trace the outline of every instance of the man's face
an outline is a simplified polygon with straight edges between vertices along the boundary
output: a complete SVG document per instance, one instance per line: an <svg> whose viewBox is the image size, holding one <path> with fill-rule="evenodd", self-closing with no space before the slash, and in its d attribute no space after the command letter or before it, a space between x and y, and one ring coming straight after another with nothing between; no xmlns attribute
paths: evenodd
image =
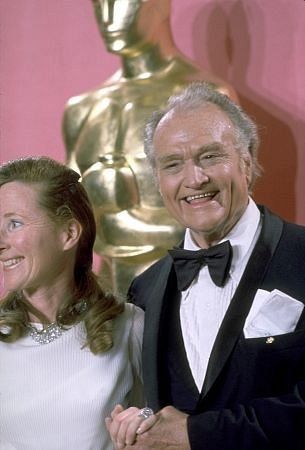
<svg viewBox="0 0 305 450"><path fill-rule="evenodd" d="M236 148L236 134L232 123L223 111L215 105L210 104L191 111L171 111L160 121L154 136L154 142L157 178L159 183L159 189L166 207L179 223L186 227L191 229L192 236L199 246L204 248L216 243L226 235L242 215L248 203L248 188L251 165L250 158L241 158L240 154Z"/></svg>
<svg viewBox="0 0 305 450"><path fill-rule="evenodd" d="M97 20L103 37L108 50L114 53L119 53L124 52L125 49L131 47L141 39L141 32L139 34L141 14L145 4L151 0L93 0L93 3Z"/></svg>

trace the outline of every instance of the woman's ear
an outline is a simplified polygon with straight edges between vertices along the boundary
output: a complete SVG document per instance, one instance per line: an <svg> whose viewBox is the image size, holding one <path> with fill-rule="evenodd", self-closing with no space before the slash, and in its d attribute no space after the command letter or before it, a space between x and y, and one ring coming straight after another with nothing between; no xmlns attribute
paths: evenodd
<svg viewBox="0 0 305 450"><path fill-rule="evenodd" d="M73 219L71 219L65 224L63 234L63 248L64 250L68 250L74 247L78 242L80 238L82 232L82 228L80 224L77 220Z"/></svg>

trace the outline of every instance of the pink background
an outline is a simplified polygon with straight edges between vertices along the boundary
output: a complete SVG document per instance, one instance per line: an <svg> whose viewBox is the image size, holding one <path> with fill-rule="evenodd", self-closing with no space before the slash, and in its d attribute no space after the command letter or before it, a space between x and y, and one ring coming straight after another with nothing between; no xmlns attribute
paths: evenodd
<svg viewBox="0 0 305 450"><path fill-rule="evenodd" d="M201 66L229 81L239 93L242 105L259 124L262 138L261 161L265 168L264 178L257 186L255 198L286 218L305 225L305 126L305 0L172 0L172 24L175 40L179 48ZM62 161L66 160L61 134L61 119L64 106L69 97L83 92L100 84L120 66L118 58L106 52L96 24L90 0L0 0L0 44L1 48L0 97L0 119L1 131L0 162L25 155L46 154Z"/></svg>

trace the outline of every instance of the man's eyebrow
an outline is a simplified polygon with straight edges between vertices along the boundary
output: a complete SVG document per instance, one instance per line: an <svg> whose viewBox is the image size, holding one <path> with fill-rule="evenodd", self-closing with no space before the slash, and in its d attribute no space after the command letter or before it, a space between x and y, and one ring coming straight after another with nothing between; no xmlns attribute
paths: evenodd
<svg viewBox="0 0 305 450"><path fill-rule="evenodd" d="M181 159L183 157L179 154L173 153L175 154L170 154L159 157L156 158L157 161L162 163L173 160L177 159Z"/></svg>
<svg viewBox="0 0 305 450"><path fill-rule="evenodd" d="M216 142L208 143L210 144L205 144L197 149L199 150L197 151L209 151L218 150L224 147L223 146L220 142L214 141Z"/></svg>
<svg viewBox="0 0 305 450"><path fill-rule="evenodd" d="M201 153L211 151L219 150L223 148L223 146L220 142L216 141L211 143L200 146L196 149L196 153ZM183 158L183 155L179 153L172 153L158 157L156 157L156 161L159 163L163 163Z"/></svg>

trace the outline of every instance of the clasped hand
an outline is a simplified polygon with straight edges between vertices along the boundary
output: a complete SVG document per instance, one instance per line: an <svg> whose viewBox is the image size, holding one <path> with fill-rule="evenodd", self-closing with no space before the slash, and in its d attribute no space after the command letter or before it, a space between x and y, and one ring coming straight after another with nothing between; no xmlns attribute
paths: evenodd
<svg viewBox="0 0 305 450"><path fill-rule="evenodd" d="M165 407L157 413L145 419L139 415L141 410L135 407L131 407L124 410L121 405L117 405L112 412L110 417L106 418L105 422L110 435L116 449L135 450L153 449L166 450L190 450L190 446L187 431L187 415L170 406Z"/></svg>

